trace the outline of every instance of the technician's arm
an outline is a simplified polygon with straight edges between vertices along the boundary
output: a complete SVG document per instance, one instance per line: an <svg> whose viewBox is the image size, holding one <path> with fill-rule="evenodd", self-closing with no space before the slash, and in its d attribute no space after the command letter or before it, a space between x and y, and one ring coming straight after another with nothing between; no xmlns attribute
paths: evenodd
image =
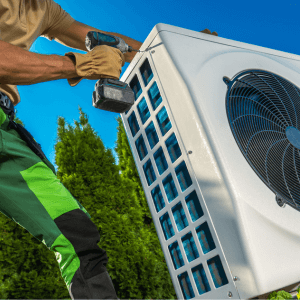
<svg viewBox="0 0 300 300"><path fill-rule="evenodd" d="M74 64L68 56L50 55L44 55L28 51L4 41L0 40L0 84L28 85L60 79L73 78L78 76L76 72Z"/></svg>
<svg viewBox="0 0 300 300"><path fill-rule="evenodd" d="M75 20L69 28L65 32L61 34L57 34L54 40L66 46L84 51L87 51L85 44L85 37L89 31L95 31L116 36L122 38L125 42L127 44L136 50L139 50L142 44L142 43L138 41L118 33L108 32L100 30L82 23ZM136 54L138 52L128 52L124 54L125 61L130 63Z"/></svg>

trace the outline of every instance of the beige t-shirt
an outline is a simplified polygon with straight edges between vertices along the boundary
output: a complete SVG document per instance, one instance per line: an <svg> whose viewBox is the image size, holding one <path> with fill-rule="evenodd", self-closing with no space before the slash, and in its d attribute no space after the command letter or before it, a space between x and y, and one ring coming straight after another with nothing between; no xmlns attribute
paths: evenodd
<svg viewBox="0 0 300 300"><path fill-rule="evenodd" d="M52 0L0 0L0 39L27 50L29 50L33 43L39 36L43 36L50 40L53 40L58 32L63 32L68 29L75 20L55 2ZM20 96L16 85L4 84L0 84L0 90L7 94L13 102L16 106L20 101Z"/></svg>

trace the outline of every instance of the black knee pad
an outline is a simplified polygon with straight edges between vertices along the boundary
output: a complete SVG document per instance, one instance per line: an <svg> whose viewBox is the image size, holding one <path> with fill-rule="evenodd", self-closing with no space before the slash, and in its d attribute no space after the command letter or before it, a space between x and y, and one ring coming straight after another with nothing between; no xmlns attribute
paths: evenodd
<svg viewBox="0 0 300 300"><path fill-rule="evenodd" d="M83 211L79 209L75 209L64 214L55 219L54 221L64 236L70 241L74 248L76 253L80 260L80 267L83 277L86 279L96 276L96 275L107 271L106 266L108 262L108 258L105 250L101 249L97 244L100 240L100 235L96 226Z"/></svg>

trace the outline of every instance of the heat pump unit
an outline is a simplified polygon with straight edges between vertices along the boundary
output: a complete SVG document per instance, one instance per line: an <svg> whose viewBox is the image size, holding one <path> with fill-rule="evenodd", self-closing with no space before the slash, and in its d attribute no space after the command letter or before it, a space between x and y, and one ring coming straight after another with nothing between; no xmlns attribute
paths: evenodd
<svg viewBox="0 0 300 300"><path fill-rule="evenodd" d="M165 24L159 23L154 27L141 47L142 52L138 52L121 79L130 85L135 94L135 102L131 109L121 115L122 119L170 274L178 299L248 299L277 290L300 281L300 72L300 57L296 55L235 41Z"/></svg>

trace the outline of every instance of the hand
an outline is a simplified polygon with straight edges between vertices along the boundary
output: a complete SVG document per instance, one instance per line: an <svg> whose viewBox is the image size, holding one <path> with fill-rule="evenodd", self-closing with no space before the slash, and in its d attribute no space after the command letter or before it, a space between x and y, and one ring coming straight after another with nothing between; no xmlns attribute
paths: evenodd
<svg viewBox="0 0 300 300"><path fill-rule="evenodd" d="M68 79L69 84L73 86L77 85L83 78L92 80L96 80L102 78L106 78L119 79L122 69L125 63L125 59L123 53L119 49L105 45L98 45L89 52L82 54L74 52L69 52L64 55L69 56L73 59L75 65L76 71L79 77Z"/></svg>

